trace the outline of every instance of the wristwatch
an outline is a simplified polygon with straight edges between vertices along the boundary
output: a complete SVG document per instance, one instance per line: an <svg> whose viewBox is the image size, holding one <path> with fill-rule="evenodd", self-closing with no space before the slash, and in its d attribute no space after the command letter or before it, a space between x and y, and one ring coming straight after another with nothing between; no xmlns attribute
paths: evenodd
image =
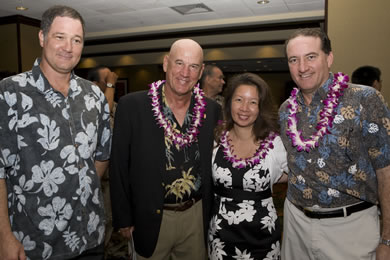
<svg viewBox="0 0 390 260"><path fill-rule="evenodd" d="M386 246L390 246L390 240L389 240L382 238L380 239L380 243L386 245Z"/></svg>
<svg viewBox="0 0 390 260"><path fill-rule="evenodd" d="M108 83L105 85L109 88L114 88L113 84L112 83Z"/></svg>

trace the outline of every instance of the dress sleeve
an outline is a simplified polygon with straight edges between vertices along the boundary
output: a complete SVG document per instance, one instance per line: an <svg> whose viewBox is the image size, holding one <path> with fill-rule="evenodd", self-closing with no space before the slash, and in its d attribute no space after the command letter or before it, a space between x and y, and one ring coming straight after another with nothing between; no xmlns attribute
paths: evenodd
<svg viewBox="0 0 390 260"><path fill-rule="evenodd" d="M269 168L270 170L271 180L271 187L277 182L284 172L288 173L287 158L287 153L285 148L279 136L278 136L274 139L273 143L274 147L273 149L269 151L270 164L271 164Z"/></svg>

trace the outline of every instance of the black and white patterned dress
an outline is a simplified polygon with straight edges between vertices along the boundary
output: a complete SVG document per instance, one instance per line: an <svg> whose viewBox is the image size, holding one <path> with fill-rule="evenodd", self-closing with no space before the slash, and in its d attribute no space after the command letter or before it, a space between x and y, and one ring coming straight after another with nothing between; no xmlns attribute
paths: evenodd
<svg viewBox="0 0 390 260"><path fill-rule="evenodd" d="M213 155L213 180L215 191L215 199L212 217L208 234L209 238L209 256L212 260L235 259L246 259L250 260L265 259L280 259L280 240L281 232L276 212L271 194L272 185L278 180L283 173L283 171L287 172L286 151L278 135L273 141L273 148L269 150L265 158L258 164L252 167L240 168L233 168L232 163L225 159L221 146L214 148Z"/></svg>

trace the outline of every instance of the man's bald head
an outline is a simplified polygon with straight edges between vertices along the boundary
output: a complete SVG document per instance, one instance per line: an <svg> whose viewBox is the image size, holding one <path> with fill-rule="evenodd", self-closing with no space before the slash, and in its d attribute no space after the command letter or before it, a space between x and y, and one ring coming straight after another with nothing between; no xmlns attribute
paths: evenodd
<svg viewBox="0 0 390 260"><path fill-rule="evenodd" d="M203 54L203 50L201 46L195 41L191 39L180 39L176 41L171 45L171 46L169 54L170 55L176 52L177 50L182 49L190 49L195 52L197 52L200 54L201 62L202 64L203 62L204 57Z"/></svg>

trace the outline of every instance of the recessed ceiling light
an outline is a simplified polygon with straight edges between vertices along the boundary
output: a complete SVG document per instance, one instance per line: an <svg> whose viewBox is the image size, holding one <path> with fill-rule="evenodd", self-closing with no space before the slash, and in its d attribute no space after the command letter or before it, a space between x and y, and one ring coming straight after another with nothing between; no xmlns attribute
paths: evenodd
<svg viewBox="0 0 390 260"><path fill-rule="evenodd" d="M260 0L256 2L259 4L268 4L269 2L269 0Z"/></svg>
<svg viewBox="0 0 390 260"><path fill-rule="evenodd" d="M28 8L23 6L18 6L17 5L16 10L20 11L24 11L28 10Z"/></svg>

